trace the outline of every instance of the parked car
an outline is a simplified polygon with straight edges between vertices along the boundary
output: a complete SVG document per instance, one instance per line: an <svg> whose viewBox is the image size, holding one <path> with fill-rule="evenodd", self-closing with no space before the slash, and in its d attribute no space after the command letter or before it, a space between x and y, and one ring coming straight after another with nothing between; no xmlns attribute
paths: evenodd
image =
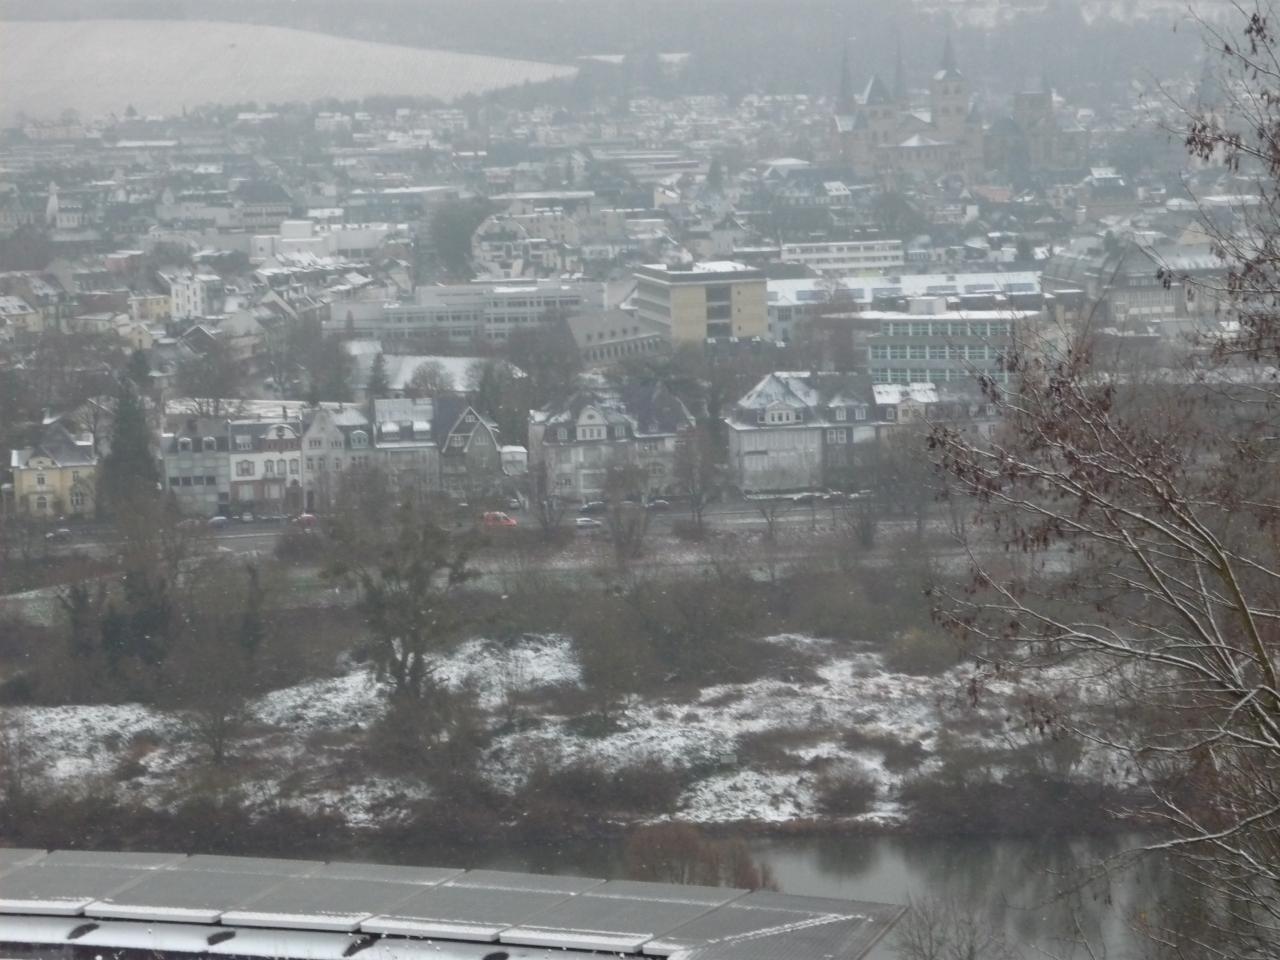
<svg viewBox="0 0 1280 960"><path fill-rule="evenodd" d="M489 511L482 514L482 525L486 528L509 528L518 526L517 521L504 512L498 511Z"/></svg>
<svg viewBox="0 0 1280 960"><path fill-rule="evenodd" d="M586 502L579 508L578 513L585 516L601 514L607 512L607 506L606 502L597 500L598 501L590 501Z"/></svg>
<svg viewBox="0 0 1280 960"><path fill-rule="evenodd" d="M228 526L231 522L229 517L219 515L210 518L207 522L209 527L216 529L219 529Z"/></svg>
<svg viewBox="0 0 1280 960"><path fill-rule="evenodd" d="M659 498L648 501L646 508L651 511L663 512L671 510L671 504L668 500Z"/></svg>
<svg viewBox="0 0 1280 960"><path fill-rule="evenodd" d="M307 513L303 513L294 518L293 523L305 529L309 529L317 525L318 519L314 514Z"/></svg>
<svg viewBox="0 0 1280 960"><path fill-rule="evenodd" d="M507 503L508 510L519 510L523 509L523 502L518 498L510 498Z"/></svg>
<svg viewBox="0 0 1280 960"><path fill-rule="evenodd" d="M599 520L592 517L579 516L575 518L574 527L579 530L588 530L603 528L603 523Z"/></svg>
<svg viewBox="0 0 1280 960"><path fill-rule="evenodd" d="M69 542L73 537L72 531L67 528L58 528L45 534L45 540L52 542Z"/></svg>

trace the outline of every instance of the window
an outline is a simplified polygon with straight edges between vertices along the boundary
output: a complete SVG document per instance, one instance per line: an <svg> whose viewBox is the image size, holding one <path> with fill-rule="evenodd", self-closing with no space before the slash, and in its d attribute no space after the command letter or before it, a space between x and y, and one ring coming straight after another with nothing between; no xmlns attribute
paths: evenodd
<svg viewBox="0 0 1280 960"><path fill-rule="evenodd" d="M923 344L913 344L909 346L909 359L916 360L922 360L927 358L927 347Z"/></svg>
<svg viewBox="0 0 1280 960"><path fill-rule="evenodd" d="M48 508L48 500L46 496L41 495L36 498L36 510L39 512L46 512Z"/></svg>
<svg viewBox="0 0 1280 960"><path fill-rule="evenodd" d="M665 473L665 469L663 464L658 462L653 462L648 465L647 471L650 477L662 477Z"/></svg>
<svg viewBox="0 0 1280 960"><path fill-rule="evenodd" d="M186 487L192 486L192 478L189 476L183 476L181 479L181 486Z"/></svg>
<svg viewBox="0 0 1280 960"><path fill-rule="evenodd" d="M568 438L568 433L567 428L562 427L557 429L556 434L556 439L560 441L566 441Z"/></svg>
<svg viewBox="0 0 1280 960"><path fill-rule="evenodd" d="M180 478L176 476L170 476L169 479L169 486L172 488L177 488L180 484Z"/></svg>
<svg viewBox="0 0 1280 960"><path fill-rule="evenodd" d="M85 505L86 499L84 493L79 490L73 490L70 497L70 502L73 509L78 510L82 509Z"/></svg>
<svg viewBox="0 0 1280 960"><path fill-rule="evenodd" d="M873 360L885 360L889 359L889 346L880 344L870 346L870 358Z"/></svg>
<svg viewBox="0 0 1280 960"><path fill-rule="evenodd" d="M235 449L241 451L252 450L252 438L248 435L235 435Z"/></svg>
<svg viewBox="0 0 1280 960"><path fill-rule="evenodd" d="M217 445L215 437L204 437L202 440L202 449L206 452L215 452Z"/></svg>
<svg viewBox="0 0 1280 960"><path fill-rule="evenodd" d="M275 468L276 474L281 476L285 475L286 469L286 461L283 459L278 459L275 464Z"/></svg>
<svg viewBox="0 0 1280 960"><path fill-rule="evenodd" d="M908 359L908 349L906 344L894 344L889 346L889 359Z"/></svg>
<svg viewBox="0 0 1280 960"><path fill-rule="evenodd" d="M462 435L454 435L449 438L449 447L459 448L464 447L466 443L466 437Z"/></svg>
<svg viewBox="0 0 1280 960"><path fill-rule="evenodd" d="M933 360L946 360L946 346L942 344L932 344L928 346L928 359Z"/></svg>
<svg viewBox="0 0 1280 960"><path fill-rule="evenodd" d="M254 464L251 460L243 460L236 463L236 473L237 477L253 477L255 473Z"/></svg>
<svg viewBox="0 0 1280 960"><path fill-rule="evenodd" d="M216 476L212 475L205 475L205 484L208 486L215 486L217 481Z"/></svg>
<svg viewBox="0 0 1280 960"><path fill-rule="evenodd" d="M855 409L855 419L859 421L864 421L867 417L867 412L865 408L860 407Z"/></svg>
<svg viewBox="0 0 1280 960"><path fill-rule="evenodd" d="M311 449L318 449L323 447L323 440L319 438L310 438L308 442L308 447Z"/></svg>
<svg viewBox="0 0 1280 960"><path fill-rule="evenodd" d="M306 457L306 468L309 473L315 470L315 458L311 457Z"/></svg>
<svg viewBox="0 0 1280 960"><path fill-rule="evenodd" d="M847 420L847 409L843 407L837 407L834 412L836 421L842 422Z"/></svg>
<svg viewBox="0 0 1280 960"><path fill-rule="evenodd" d="M329 446L333 449L343 449L343 441L340 439L335 439L330 442Z"/></svg>
<svg viewBox="0 0 1280 960"><path fill-rule="evenodd" d="M41 473L36 475L36 487L44 487L47 483L47 479L45 474Z"/></svg>
<svg viewBox="0 0 1280 960"><path fill-rule="evenodd" d="M476 417L474 413L468 412L464 417L464 422L468 423L472 423L476 422Z"/></svg>
<svg viewBox="0 0 1280 960"><path fill-rule="evenodd" d="M352 448L363 448L367 446L368 442L368 435L363 431L354 431L351 435Z"/></svg>
<svg viewBox="0 0 1280 960"><path fill-rule="evenodd" d="M299 472L299 459L289 459L289 473L296 476Z"/></svg>
<svg viewBox="0 0 1280 960"><path fill-rule="evenodd" d="M269 476L273 476L275 473L275 465L273 461L267 460L264 464L264 475Z"/></svg>
<svg viewBox="0 0 1280 960"><path fill-rule="evenodd" d="M323 456L318 458L317 463L318 469L323 472L327 470L327 458Z"/></svg>
<svg viewBox="0 0 1280 960"><path fill-rule="evenodd" d="M190 452L192 449L192 439L183 437L179 439L178 446L179 452Z"/></svg>
<svg viewBox="0 0 1280 960"><path fill-rule="evenodd" d="M829 444L842 444L846 443L847 433L846 429L828 429L826 432L826 442Z"/></svg>
<svg viewBox="0 0 1280 960"><path fill-rule="evenodd" d="M622 425L614 426L614 437L617 439L624 439L626 436L626 428Z"/></svg>

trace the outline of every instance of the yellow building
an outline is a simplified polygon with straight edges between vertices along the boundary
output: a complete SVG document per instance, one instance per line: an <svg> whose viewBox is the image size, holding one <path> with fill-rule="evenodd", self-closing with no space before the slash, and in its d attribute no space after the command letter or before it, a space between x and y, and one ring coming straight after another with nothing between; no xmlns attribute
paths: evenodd
<svg viewBox="0 0 1280 960"><path fill-rule="evenodd" d="M767 284L764 272L733 261L711 261L678 266L646 265L637 269L635 300L638 317L667 328L673 343L698 343L710 338L741 337L764 337L768 335Z"/></svg>
<svg viewBox="0 0 1280 960"><path fill-rule="evenodd" d="M47 429L40 443L34 447L11 451L10 465L13 477L14 503L17 512L34 517L86 516L92 514L94 507L97 461L91 440L74 438L64 427L55 424Z"/></svg>

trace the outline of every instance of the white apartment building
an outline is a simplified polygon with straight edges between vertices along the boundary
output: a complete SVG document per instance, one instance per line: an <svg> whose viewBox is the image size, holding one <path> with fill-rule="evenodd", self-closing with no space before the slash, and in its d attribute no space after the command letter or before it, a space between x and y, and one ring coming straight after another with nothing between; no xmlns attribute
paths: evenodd
<svg viewBox="0 0 1280 960"><path fill-rule="evenodd" d="M222 314L225 303L225 290L221 278L214 274L202 273L182 273L169 276L171 311L172 319L197 319Z"/></svg>
<svg viewBox="0 0 1280 960"><path fill-rule="evenodd" d="M905 265L905 250L901 240L883 240L800 243L785 243L781 245L780 259L785 262L797 263L827 276L849 276L880 273L899 270Z"/></svg>

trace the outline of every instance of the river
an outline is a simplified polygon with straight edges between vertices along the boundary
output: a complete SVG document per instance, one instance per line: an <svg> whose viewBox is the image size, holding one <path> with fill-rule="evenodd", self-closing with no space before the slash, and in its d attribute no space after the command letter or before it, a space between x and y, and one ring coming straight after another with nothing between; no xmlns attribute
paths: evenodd
<svg viewBox="0 0 1280 960"><path fill-rule="evenodd" d="M928 898L950 899L999 928L1028 956L1051 956L1072 960L1088 957L1090 953L1071 943L1083 930L1096 954L1116 960L1138 955L1142 939L1129 928L1128 919L1167 894L1172 885L1168 873L1149 863L1115 873L1080 890L1071 879L1105 858L1122 853L1137 841L1132 837L1033 840L1013 839L951 839L880 836L751 838L749 844L758 859L770 865L783 892L899 903ZM621 872L621 852L618 844L577 842L562 845L474 850L464 855L462 865L613 877ZM892 934L869 956L875 960L894 960Z"/></svg>

